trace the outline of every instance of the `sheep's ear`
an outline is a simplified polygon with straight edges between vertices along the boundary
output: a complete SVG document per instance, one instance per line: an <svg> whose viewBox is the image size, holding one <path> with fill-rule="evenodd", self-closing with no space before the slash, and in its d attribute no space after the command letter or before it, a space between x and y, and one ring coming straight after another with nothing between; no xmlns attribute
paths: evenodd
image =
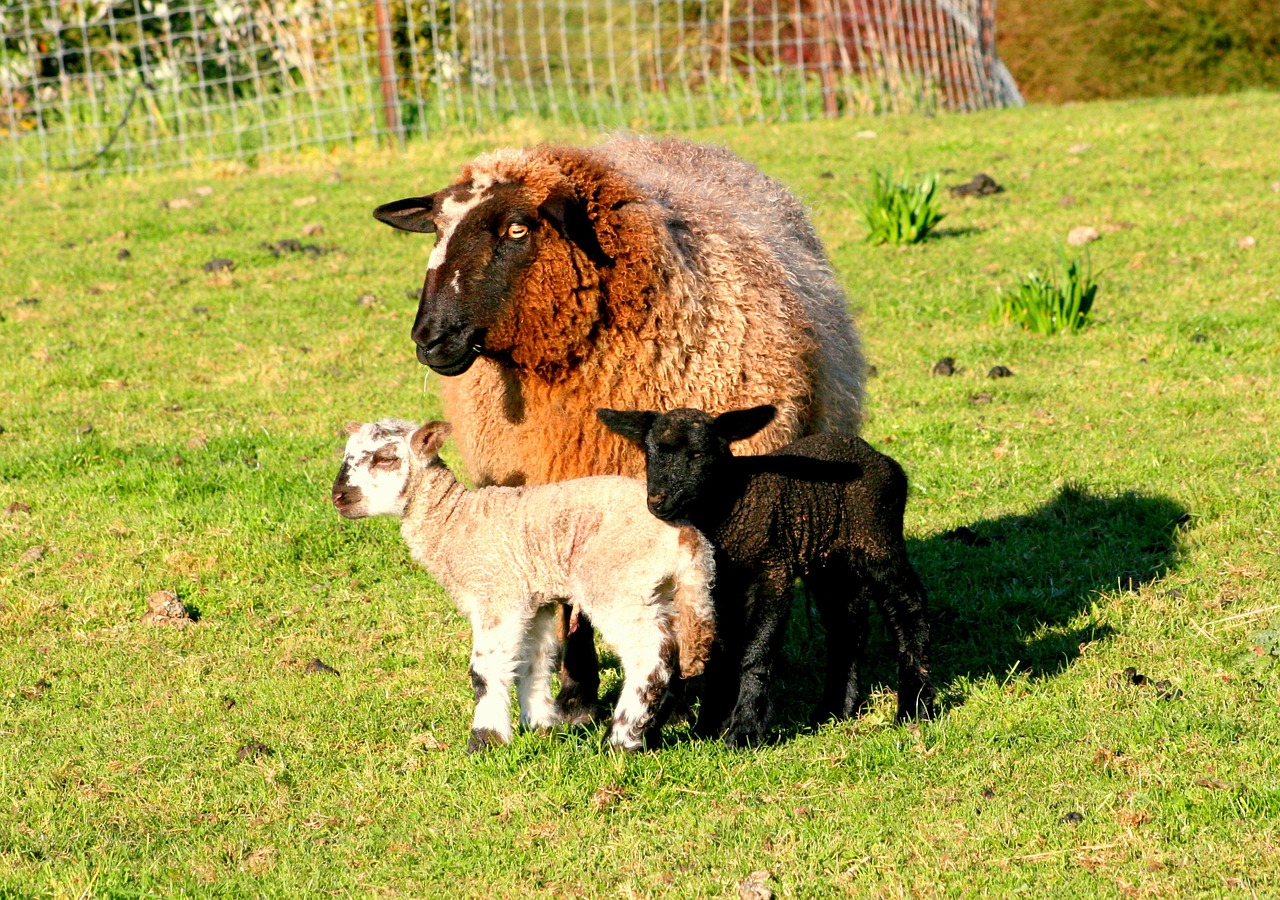
<svg viewBox="0 0 1280 900"><path fill-rule="evenodd" d="M434 233L437 229L433 218L434 194L421 197L407 198L378 206L372 213L377 220L400 230L419 233Z"/></svg>
<svg viewBox="0 0 1280 900"><path fill-rule="evenodd" d="M347 421L343 427L344 433L349 436L355 434L364 424L356 421Z"/></svg>
<svg viewBox="0 0 1280 900"><path fill-rule="evenodd" d="M754 435L772 422L777 412L776 407L772 405L763 405L747 409L728 412L717 417L714 421L715 432L730 443L746 439Z"/></svg>
<svg viewBox="0 0 1280 900"><path fill-rule="evenodd" d="M416 430L409 439L411 451L417 456L424 459L437 455L439 450L451 433L452 427L449 422L433 421L425 424Z"/></svg>
<svg viewBox="0 0 1280 900"><path fill-rule="evenodd" d="M600 408L596 411L599 419L609 429L627 439L643 446L644 440L658 414L651 411L625 411L606 408Z"/></svg>
<svg viewBox="0 0 1280 900"><path fill-rule="evenodd" d="M555 186L539 206L539 214L542 219L552 224L558 232L582 249L597 266L609 266L614 258L602 248L596 228L588 214L587 205L578 198L569 184L564 183Z"/></svg>

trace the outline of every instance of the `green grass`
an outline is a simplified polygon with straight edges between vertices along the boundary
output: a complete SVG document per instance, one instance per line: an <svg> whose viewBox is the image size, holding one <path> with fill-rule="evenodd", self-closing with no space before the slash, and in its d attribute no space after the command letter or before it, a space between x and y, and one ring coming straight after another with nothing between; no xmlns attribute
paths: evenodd
<svg viewBox="0 0 1280 900"><path fill-rule="evenodd" d="M1098 290L1088 258L1083 261L1063 255L1060 260L1059 276L1039 270L1022 277L1015 286L997 297L990 310L990 319L996 323L1007 322L1015 324L1041 335L1052 335L1063 331L1075 333L1085 328Z"/></svg>
<svg viewBox="0 0 1280 900"><path fill-rule="evenodd" d="M730 752L673 727L661 752L623 758L600 749L601 730L519 738L512 747L474 760L463 754L471 705L467 625L408 558L391 521L342 522L326 501L347 419L440 413L407 335L430 242L380 228L368 215L378 202L440 187L486 140L415 144L402 158L360 150L256 170L225 166L158 177L53 182L0 194L0 809L0 896L730 896L752 870L769 869L778 896L1266 896L1280 891L1280 668L1250 649L1277 607L1280 248L1275 221L1280 96L1261 94L875 121L876 139L853 139L866 122L829 121L702 132L758 162L805 197L848 290L873 365L865 437L903 463L912 480L907 537L935 610L934 670L943 695L941 719L917 730L892 725L891 667L879 624L873 642L883 688L860 721L802 729L819 646L801 610L790 631L781 742L755 752ZM987 322L989 298L1082 223L1103 233L1090 250L1103 286L1089 329L1046 338ZM1008 188L996 197L948 201L936 239L905 247L868 246L856 201L863 173L905 160L958 181L985 170ZM140 625L148 593L171 588L202 617L181 632ZM323 224L324 257L271 256L261 244L299 236L308 222ZM255 740L272 754L241 762L236 751ZM202 272L214 256L235 259L233 273ZM929 374L942 355L957 359L954 377ZM973 545L944 536L963 524L980 538ZM304 675L315 656L342 674ZM1130 666L1148 678L1141 686L1117 675ZM997 363L1015 377L986 380Z"/></svg>

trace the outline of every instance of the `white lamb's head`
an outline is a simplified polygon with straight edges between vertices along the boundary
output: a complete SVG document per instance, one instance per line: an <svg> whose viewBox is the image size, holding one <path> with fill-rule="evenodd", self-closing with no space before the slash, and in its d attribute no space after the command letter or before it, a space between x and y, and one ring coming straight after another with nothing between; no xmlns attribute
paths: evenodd
<svg viewBox="0 0 1280 900"><path fill-rule="evenodd" d="M340 514L348 518L384 515L403 516L406 504L406 490L414 468L429 465L437 459L439 450L451 431L449 423L436 421L420 426L407 420L386 419L371 423L347 423L348 439L342 464L332 489L332 502Z"/></svg>

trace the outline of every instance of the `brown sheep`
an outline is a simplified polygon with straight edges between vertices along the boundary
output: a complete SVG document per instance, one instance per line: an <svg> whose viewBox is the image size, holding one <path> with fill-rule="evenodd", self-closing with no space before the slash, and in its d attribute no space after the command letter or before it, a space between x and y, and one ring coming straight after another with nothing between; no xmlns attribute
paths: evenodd
<svg viewBox="0 0 1280 900"><path fill-rule="evenodd" d="M660 409L695 407L715 412L772 402L778 409L776 420L742 447L746 453L765 453L805 434L830 430L857 432L861 418L863 358L842 290L800 203L780 184L725 149L672 140L620 137L590 149L551 146L493 151L465 165L458 181L437 193L384 204L373 215L401 230L437 233L412 333L419 360L447 377L439 390L467 472L479 484L536 484L600 474L643 475L644 459L636 447L603 427L593 414L597 407ZM593 707L596 679L590 627L570 635L560 702L567 714L575 703Z"/></svg>

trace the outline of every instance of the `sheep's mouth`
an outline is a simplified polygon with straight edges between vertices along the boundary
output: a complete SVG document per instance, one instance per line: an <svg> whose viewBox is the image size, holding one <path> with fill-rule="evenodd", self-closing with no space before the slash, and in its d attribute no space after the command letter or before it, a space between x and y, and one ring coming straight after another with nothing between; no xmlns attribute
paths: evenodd
<svg viewBox="0 0 1280 900"><path fill-rule="evenodd" d="M650 499L647 504L650 511L655 517L667 522L678 522L684 519L684 505L678 500L667 499L657 500Z"/></svg>
<svg viewBox="0 0 1280 900"><path fill-rule="evenodd" d="M362 509L363 493L359 487L350 486L340 487L335 486L331 498L334 506L338 513L346 518L361 518L364 514Z"/></svg>
<svg viewBox="0 0 1280 900"><path fill-rule="evenodd" d="M449 377L460 375L466 372L483 352L483 333L477 332L464 341L441 339L426 346L418 344L416 350L417 360L431 368L434 372Z"/></svg>

